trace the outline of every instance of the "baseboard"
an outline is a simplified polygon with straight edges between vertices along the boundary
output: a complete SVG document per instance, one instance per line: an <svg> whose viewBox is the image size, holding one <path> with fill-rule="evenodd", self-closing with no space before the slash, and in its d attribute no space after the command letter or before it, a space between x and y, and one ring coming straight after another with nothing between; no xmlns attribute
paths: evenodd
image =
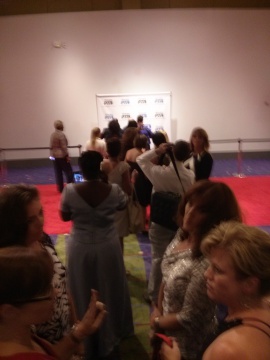
<svg viewBox="0 0 270 360"><path fill-rule="evenodd" d="M7 167L14 168L23 168L42 167L51 167L53 166L52 162L53 161L48 158L42 158L38 159L37 158L33 159L25 159L13 160L15 159L9 160L5 160L5 164ZM76 158L71 158L71 162L72 166L77 166L78 162L78 157Z"/></svg>
<svg viewBox="0 0 270 360"><path fill-rule="evenodd" d="M270 151L244 151L246 152L241 152L241 155L242 159L270 159ZM219 160L234 159L238 158L239 154L238 152L211 152L213 159Z"/></svg>
<svg viewBox="0 0 270 360"><path fill-rule="evenodd" d="M38 159L37 158L33 159L5 160L6 166L13 168L21 168L42 167L48 167L52 166L52 161L48 158L42 158ZM247 151L241 153L242 159L270 159L270 151L262 151L252 152ZM211 153L215 161L216 160L237 159L239 154L236 152L211 152ZM78 157L71 157L71 164L76 167L78 164Z"/></svg>

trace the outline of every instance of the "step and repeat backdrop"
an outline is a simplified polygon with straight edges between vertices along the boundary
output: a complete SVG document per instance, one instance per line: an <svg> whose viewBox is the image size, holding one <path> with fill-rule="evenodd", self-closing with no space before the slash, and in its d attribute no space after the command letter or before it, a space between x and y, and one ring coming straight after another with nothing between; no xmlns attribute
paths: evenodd
<svg viewBox="0 0 270 360"><path fill-rule="evenodd" d="M142 115L144 119L144 125L150 128L152 132L163 130L168 134L169 138L171 138L171 92L162 92L158 93L138 94L97 94L96 96L98 120L99 126L101 130L108 127L109 120L117 118L121 128L127 127L128 120L132 119L137 120L138 115Z"/></svg>

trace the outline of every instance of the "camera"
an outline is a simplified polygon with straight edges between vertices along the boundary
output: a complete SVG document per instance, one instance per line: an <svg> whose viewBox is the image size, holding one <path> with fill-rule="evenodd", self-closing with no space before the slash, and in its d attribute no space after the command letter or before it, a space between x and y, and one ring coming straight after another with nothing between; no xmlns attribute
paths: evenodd
<svg viewBox="0 0 270 360"><path fill-rule="evenodd" d="M174 145L173 143L167 143L168 146L166 151L168 154L172 154L173 153L173 149Z"/></svg>

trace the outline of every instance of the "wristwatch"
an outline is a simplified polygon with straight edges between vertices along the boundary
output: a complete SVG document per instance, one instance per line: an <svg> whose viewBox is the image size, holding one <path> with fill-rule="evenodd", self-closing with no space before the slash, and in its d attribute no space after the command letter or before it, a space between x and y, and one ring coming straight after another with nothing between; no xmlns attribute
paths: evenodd
<svg viewBox="0 0 270 360"><path fill-rule="evenodd" d="M69 335L73 342L77 344L81 343L83 340L83 339L78 337L78 336L75 335L78 324L79 323L75 323L72 327L68 335Z"/></svg>
<svg viewBox="0 0 270 360"><path fill-rule="evenodd" d="M160 323L159 325L160 317L158 316L154 318L154 327L157 332L160 328Z"/></svg>

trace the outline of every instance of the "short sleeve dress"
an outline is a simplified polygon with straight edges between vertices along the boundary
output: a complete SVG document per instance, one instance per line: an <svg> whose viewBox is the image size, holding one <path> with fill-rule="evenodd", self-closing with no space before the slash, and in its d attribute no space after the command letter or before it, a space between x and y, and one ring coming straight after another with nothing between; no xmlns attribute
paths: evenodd
<svg viewBox="0 0 270 360"><path fill-rule="evenodd" d="M181 240L181 230L178 230L175 237L167 248L163 258L161 267L163 276L164 289L163 308L163 314L177 313L177 319L181 325L180 329L166 331L167 335L175 337L178 341L183 359L187 360L196 359L201 350L204 342L212 331L214 326L215 304L207 297L206 284L204 277L204 273L209 264L203 256L194 259L190 249L182 251L174 251L174 248L178 245Z"/></svg>
<svg viewBox="0 0 270 360"><path fill-rule="evenodd" d="M120 341L124 337L134 334L131 305L123 258L118 236L114 222L115 214L118 208L123 208L126 202L126 194L114 183L109 194L97 207L91 207L77 192L74 184L68 184L63 191L61 201L61 211L70 212L72 217L73 225L70 237L68 252L68 279L79 319L83 317L90 300L91 289L98 289L100 301L105 302L108 313L103 324L96 334L85 341L86 359L94 359L107 356Z"/></svg>
<svg viewBox="0 0 270 360"><path fill-rule="evenodd" d="M33 327L35 334L53 344L59 341L70 329L71 322L70 317L70 306L68 293L67 288L66 270L64 266L61 262L58 256L49 236L44 233L42 240L42 245L50 255L53 261L54 270L53 279L53 285L56 290L56 294L55 298L53 315L52 315L51 319L44 323L37 325Z"/></svg>

